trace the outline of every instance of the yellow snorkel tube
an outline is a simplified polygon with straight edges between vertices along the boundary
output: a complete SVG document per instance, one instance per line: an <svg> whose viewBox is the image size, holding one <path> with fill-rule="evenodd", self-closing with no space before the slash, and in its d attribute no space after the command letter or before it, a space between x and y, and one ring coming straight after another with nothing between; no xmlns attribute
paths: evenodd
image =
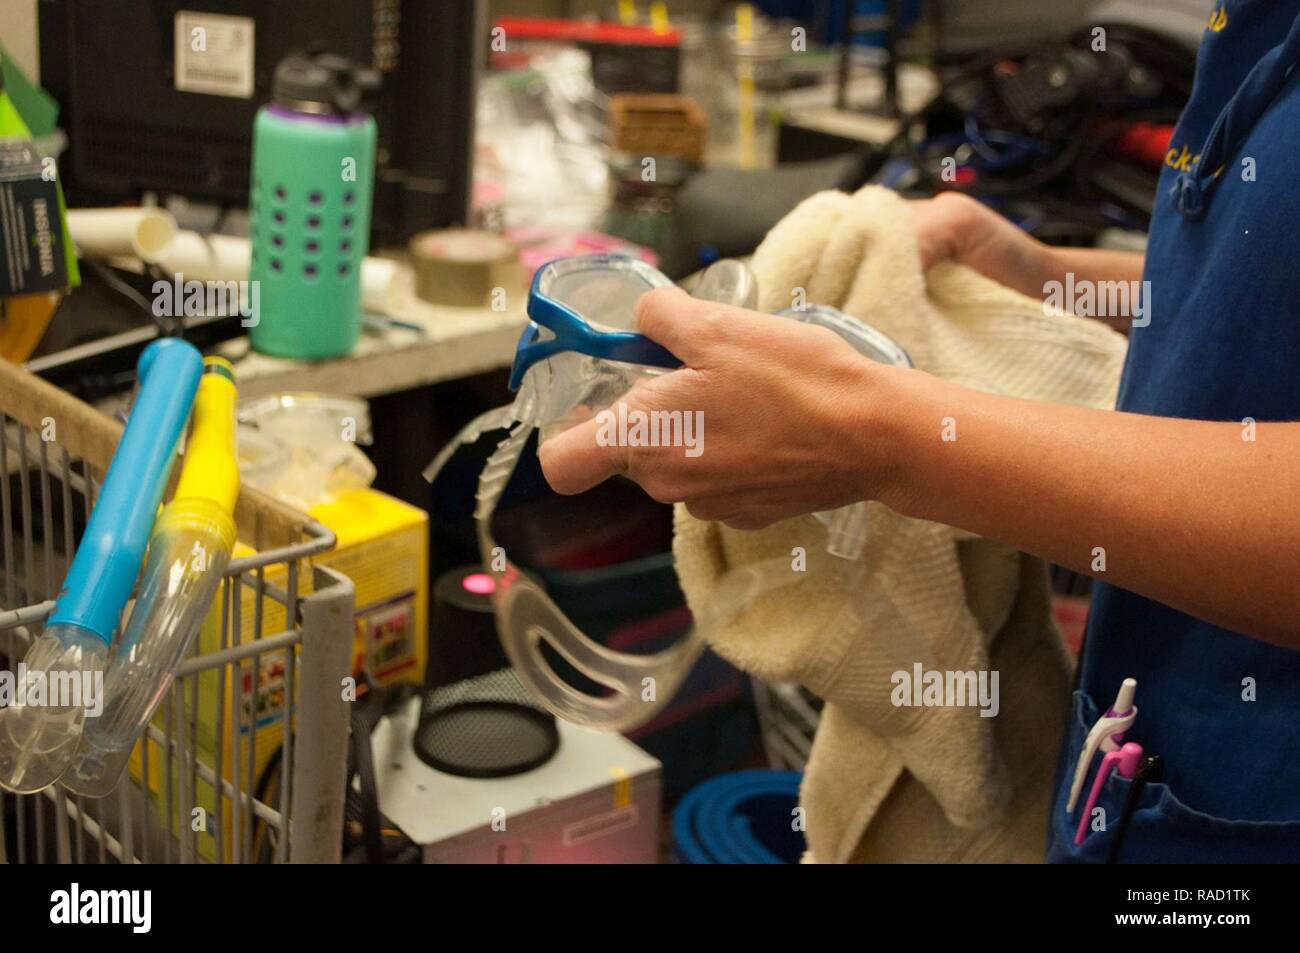
<svg viewBox="0 0 1300 953"><path fill-rule="evenodd" d="M135 606L105 676L103 712L97 717L87 717L79 751L60 781L72 792L93 797L108 795L116 786L135 744L164 695L209 610L230 559L236 536L233 514L240 487L235 442L235 408L237 396L232 366L222 358L208 357L195 399L192 428L174 498L162 510L155 524Z"/></svg>

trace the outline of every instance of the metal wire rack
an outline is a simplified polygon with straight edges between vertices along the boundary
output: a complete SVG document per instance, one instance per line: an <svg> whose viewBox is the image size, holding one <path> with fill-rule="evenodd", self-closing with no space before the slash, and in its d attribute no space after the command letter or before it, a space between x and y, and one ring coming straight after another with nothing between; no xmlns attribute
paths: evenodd
<svg viewBox="0 0 1300 953"><path fill-rule="evenodd" d="M86 798L54 785L37 794L0 796L0 863L91 862L337 862L341 846L349 706L340 687L351 671L354 589L346 577L310 562L334 546L334 534L314 520L246 488L235 513L240 541L202 634L171 684L145 736L137 744L128 773L107 798ZM0 665L13 672L49 615L121 432L119 423L16 366L0 362Z"/></svg>
<svg viewBox="0 0 1300 953"><path fill-rule="evenodd" d="M800 686L792 683L767 682L754 677L751 681L764 751L768 765L773 769L803 771L811 754L812 743L820 718L821 702Z"/></svg>

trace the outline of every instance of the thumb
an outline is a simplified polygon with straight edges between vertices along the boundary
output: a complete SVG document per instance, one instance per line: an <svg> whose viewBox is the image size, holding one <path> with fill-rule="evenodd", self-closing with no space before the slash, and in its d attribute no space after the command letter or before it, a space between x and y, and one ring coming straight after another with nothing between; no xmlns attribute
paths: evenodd
<svg viewBox="0 0 1300 953"><path fill-rule="evenodd" d="M603 424L602 416L599 412L591 418L545 441L538 449L538 457L545 477L554 491L563 495L574 495L584 492L612 476L628 472L628 448L615 445L602 445L598 437Z"/></svg>
<svg viewBox="0 0 1300 953"><path fill-rule="evenodd" d="M913 228L920 260L922 274L938 262L958 259L957 230L952 207L954 200L942 201L932 198L907 202L912 213Z"/></svg>
<svg viewBox="0 0 1300 953"><path fill-rule="evenodd" d="M715 303L695 299L677 286L657 288L641 296L635 305L635 316L638 330L649 338L667 349L689 366L699 363L703 349L711 337L707 329L720 306Z"/></svg>

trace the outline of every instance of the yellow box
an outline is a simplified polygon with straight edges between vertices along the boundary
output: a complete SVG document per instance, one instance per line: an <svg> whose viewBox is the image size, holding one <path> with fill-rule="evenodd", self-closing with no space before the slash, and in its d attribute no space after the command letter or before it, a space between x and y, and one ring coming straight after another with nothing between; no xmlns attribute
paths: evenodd
<svg viewBox="0 0 1300 953"><path fill-rule="evenodd" d="M428 516L423 510L369 488L347 492L332 502L311 508L310 515L337 534L337 547L315 560L351 578L355 588L353 676L366 667L379 682L422 681L427 660L428 577ZM270 806L278 806L278 752L281 746L288 650L282 649L257 657L256 730L251 728L254 704L253 659L243 661L236 670L241 687L238 726L232 725L236 695L235 686L224 671L208 671L198 676L198 708L191 713L191 697L184 698L186 727L195 715L194 746L200 760L212 765L220 748L224 777L233 783L237 772L242 790L252 789ZM212 860L216 850L210 818L217 802L211 785L199 778L190 804L181 804L180 765L173 763L173 810L178 831L201 823L198 839L199 855ZM257 589L245 584L231 628L239 631L230 644L248 644L257 630ZM284 606L272 598L261 599L262 635L272 635L286 630ZM220 650L220 605L215 603L199 634L199 653ZM163 750L150 741L149 781L152 797L159 797L163 776ZM287 584L287 567L281 563L265 570L265 583L283 589ZM212 722L219 690L226 694L224 725ZM299 595L310 593L311 573L305 567L298 572ZM225 798L219 824L233 833L230 799ZM154 725L167 732L168 705L164 704L154 718ZM130 767L137 778L142 775L138 746ZM234 556L250 555L253 550L237 543ZM265 832L260 826L255 832L257 843L265 844ZM232 860L230 839L225 837L225 860ZM327 690L345 691L343 684Z"/></svg>
<svg viewBox="0 0 1300 953"><path fill-rule="evenodd" d="M365 667L383 684L398 681L423 681L427 658L428 576L428 516L423 510L377 491L366 489L343 494L337 500L311 508L311 515L338 535L337 547L318 561L350 578L356 589L354 673Z"/></svg>

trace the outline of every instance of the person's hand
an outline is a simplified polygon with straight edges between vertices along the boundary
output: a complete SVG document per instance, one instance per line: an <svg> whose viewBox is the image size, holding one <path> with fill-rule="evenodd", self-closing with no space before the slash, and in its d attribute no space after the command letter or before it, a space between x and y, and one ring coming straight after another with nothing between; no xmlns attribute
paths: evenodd
<svg viewBox="0 0 1300 953"><path fill-rule="evenodd" d="M544 442L538 453L547 480L559 494L577 494L618 473L628 476L659 502L684 502L693 516L745 529L758 528L795 515L827 510L872 497L886 476L888 447L867 421L871 407L880 404L884 379L898 370L869 362L831 331L784 318L694 299L678 288L664 288L643 295L636 308L638 329L685 361L685 368L639 383L612 408ZM679 412L677 433L695 437L694 446L620 446L615 422L621 412L630 423L657 412L661 422L674 420L664 412Z"/></svg>
<svg viewBox="0 0 1300 953"><path fill-rule="evenodd" d="M943 192L934 198L909 202L923 271L942 261L948 260L965 265L1000 283L1035 297L1042 296L1044 282L1056 277L1051 248L1027 234L1007 219L970 196L956 192Z"/></svg>

